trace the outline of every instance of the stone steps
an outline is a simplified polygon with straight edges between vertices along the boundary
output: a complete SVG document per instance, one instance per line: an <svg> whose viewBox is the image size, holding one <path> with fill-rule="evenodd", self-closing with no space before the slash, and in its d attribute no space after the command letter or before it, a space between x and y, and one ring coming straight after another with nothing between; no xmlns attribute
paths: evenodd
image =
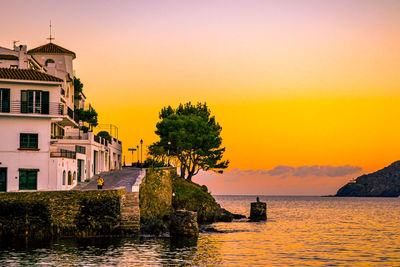
<svg viewBox="0 0 400 267"><path fill-rule="evenodd" d="M138 192L127 192L124 197L124 201L121 207L121 223L119 229L123 232L131 234L132 233L138 233L140 230L140 215L139 200L139 196Z"/></svg>

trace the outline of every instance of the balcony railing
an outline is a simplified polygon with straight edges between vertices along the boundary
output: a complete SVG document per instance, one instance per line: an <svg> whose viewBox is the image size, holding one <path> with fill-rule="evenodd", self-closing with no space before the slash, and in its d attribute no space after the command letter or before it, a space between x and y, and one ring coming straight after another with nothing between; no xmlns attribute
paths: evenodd
<svg viewBox="0 0 400 267"><path fill-rule="evenodd" d="M74 151L72 151L61 149L58 151L52 152L50 153L50 157L56 158L58 157L65 158L76 159L76 152Z"/></svg>
<svg viewBox="0 0 400 267"><path fill-rule="evenodd" d="M85 154L86 152L86 151L85 147L77 145L75 145L75 151L76 153Z"/></svg>
<svg viewBox="0 0 400 267"><path fill-rule="evenodd" d="M63 115L63 112L61 104L56 102L44 103L32 103L24 101L9 101L11 102L2 101L0 104L0 113L34 114L53 115Z"/></svg>
<svg viewBox="0 0 400 267"><path fill-rule="evenodd" d="M79 117L78 117L76 112L75 112L70 108L68 106L67 111L67 115L73 120L78 123L79 123Z"/></svg>
<svg viewBox="0 0 400 267"><path fill-rule="evenodd" d="M72 120L74 116L74 113L72 109L68 107L67 110L67 114Z"/></svg>
<svg viewBox="0 0 400 267"><path fill-rule="evenodd" d="M83 134L81 135L80 136L78 135L59 136L51 136L51 139L64 139L81 140L88 140L89 138L88 134Z"/></svg>
<svg viewBox="0 0 400 267"><path fill-rule="evenodd" d="M103 145L108 146L108 142L109 144L108 140L105 139L99 136L95 135L94 136L94 141L98 143Z"/></svg>

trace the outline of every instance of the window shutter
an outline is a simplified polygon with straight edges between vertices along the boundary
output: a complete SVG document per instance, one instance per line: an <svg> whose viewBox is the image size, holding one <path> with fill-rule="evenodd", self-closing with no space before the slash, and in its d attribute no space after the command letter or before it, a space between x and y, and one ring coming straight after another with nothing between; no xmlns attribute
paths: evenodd
<svg viewBox="0 0 400 267"><path fill-rule="evenodd" d="M1 97L2 95L1 104L1 111L4 112L10 112L10 89L1 89Z"/></svg>
<svg viewBox="0 0 400 267"><path fill-rule="evenodd" d="M28 92L26 90L22 90L21 93L21 113L27 113L27 109L28 97Z"/></svg>

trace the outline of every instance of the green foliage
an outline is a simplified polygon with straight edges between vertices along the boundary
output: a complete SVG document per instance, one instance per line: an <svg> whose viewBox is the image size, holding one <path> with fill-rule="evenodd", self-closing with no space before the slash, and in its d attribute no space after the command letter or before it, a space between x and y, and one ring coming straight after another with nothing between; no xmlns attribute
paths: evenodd
<svg viewBox="0 0 400 267"><path fill-rule="evenodd" d="M88 133L90 129L88 129L90 128L86 126L82 126L81 129L84 133Z"/></svg>
<svg viewBox="0 0 400 267"><path fill-rule="evenodd" d="M98 115L96 111L92 108L88 110L80 109L75 109L76 114L77 112L78 117L81 121L86 122L90 125L90 130L91 130L98 125Z"/></svg>
<svg viewBox="0 0 400 267"><path fill-rule="evenodd" d="M63 236L82 236L108 234L120 223L120 200L122 195L125 194L125 190L103 190L101 191L58 191L36 192L13 192L0 194L0 238L24 236L37 239L45 238L50 236L54 237Z"/></svg>
<svg viewBox="0 0 400 267"><path fill-rule="evenodd" d="M80 100L82 99L82 95L81 94L83 91L83 86L84 86L80 79L74 76L73 82L74 84L74 99L76 100Z"/></svg>
<svg viewBox="0 0 400 267"><path fill-rule="evenodd" d="M112 233L113 229L118 225L120 218L120 198L117 196L100 195L96 197L86 197L79 200L78 204L80 208L79 212L75 218L75 223L79 231L87 234L94 235L98 233L104 234L108 234Z"/></svg>
<svg viewBox="0 0 400 267"><path fill-rule="evenodd" d="M140 202L140 217L141 231L142 233L159 235L169 230L170 216L172 209L172 184L170 174L160 169L154 168L150 168L147 172L140 186L139 192Z"/></svg>
<svg viewBox="0 0 400 267"><path fill-rule="evenodd" d="M144 161L143 166L143 167L148 168L154 168L161 167L165 167L166 164L162 161L160 161L154 158L149 157Z"/></svg>
<svg viewBox="0 0 400 267"><path fill-rule="evenodd" d="M175 194L172 203L175 210L184 209L197 212L198 220L199 223L210 223L215 222L218 218L218 213L219 207L217 203L210 193L208 193L201 186L189 181L182 179L176 176L173 180L173 191Z"/></svg>
<svg viewBox="0 0 400 267"><path fill-rule="evenodd" d="M101 131L96 135L100 137L101 137L110 142L111 142L111 138L112 138L110 134L106 131Z"/></svg>
<svg viewBox="0 0 400 267"><path fill-rule="evenodd" d="M222 128L215 120L206 104L199 103L193 106L190 102L184 105L180 104L178 108L174 109L170 106L163 108L159 115L160 120L157 124L155 133L160 137L160 141L153 143L149 148L149 154L156 158L161 158L168 157L180 167L181 173L181 177L189 180L201 170L212 170L220 172L224 169L228 167L229 162L222 159L225 148L221 147L222 139L220 135Z"/></svg>

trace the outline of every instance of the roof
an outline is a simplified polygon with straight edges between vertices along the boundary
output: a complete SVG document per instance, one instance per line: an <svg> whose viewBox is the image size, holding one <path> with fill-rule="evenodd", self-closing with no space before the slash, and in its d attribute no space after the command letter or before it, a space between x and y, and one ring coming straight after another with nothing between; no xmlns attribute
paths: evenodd
<svg viewBox="0 0 400 267"><path fill-rule="evenodd" d="M0 68L0 79L4 79L23 80L44 81L53 82L63 82L63 80L45 73L31 69L22 69L4 68Z"/></svg>
<svg viewBox="0 0 400 267"><path fill-rule="evenodd" d="M73 52L69 50L57 45L53 43L49 43L47 44L46 44L30 50L28 50L27 54L63 54L72 55L74 60L75 57L76 59L76 54Z"/></svg>
<svg viewBox="0 0 400 267"><path fill-rule="evenodd" d="M0 60L19 60L19 58L17 56L13 55L4 54L0 54Z"/></svg>

